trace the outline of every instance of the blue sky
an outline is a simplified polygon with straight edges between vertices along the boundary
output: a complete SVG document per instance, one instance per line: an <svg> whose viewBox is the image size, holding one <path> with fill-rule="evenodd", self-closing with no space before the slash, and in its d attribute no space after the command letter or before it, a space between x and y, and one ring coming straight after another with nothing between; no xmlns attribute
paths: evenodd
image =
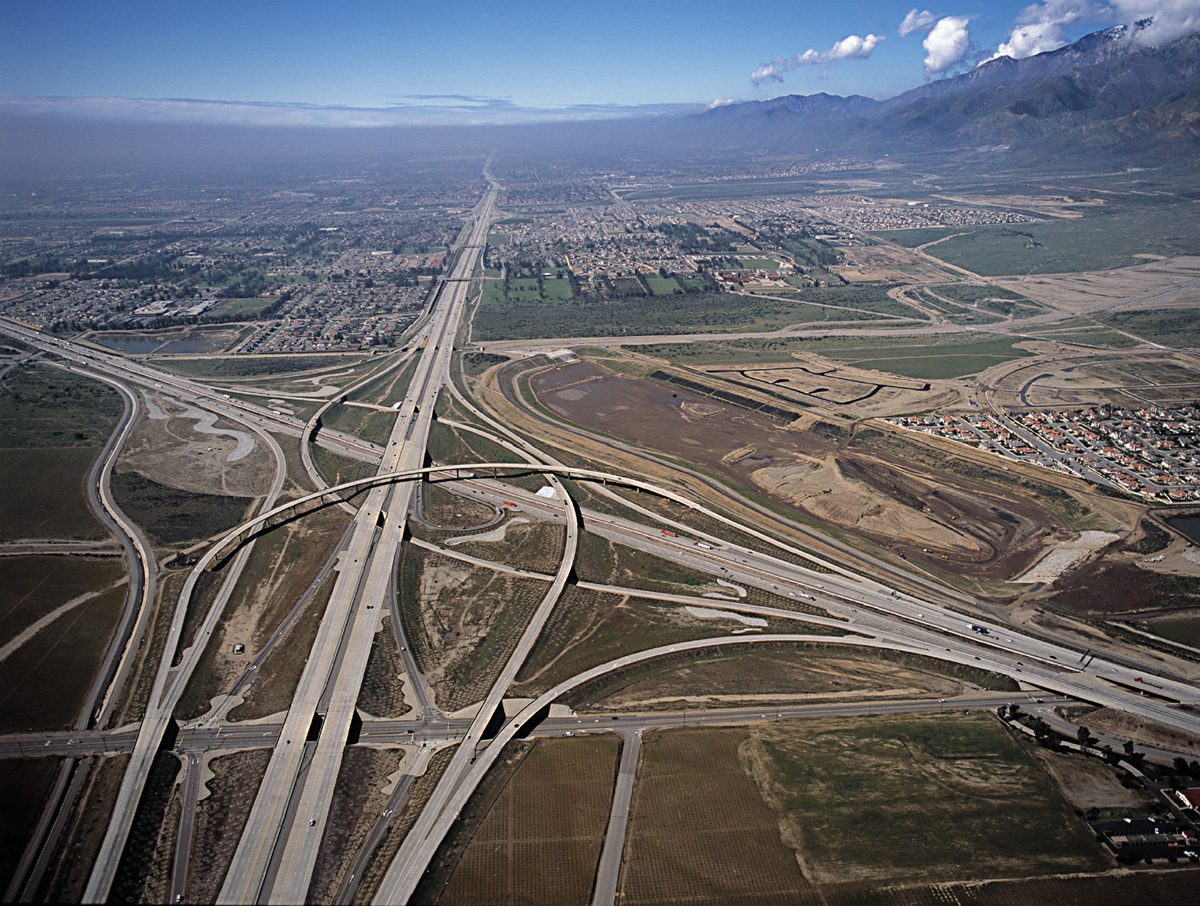
<svg viewBox="0 0 1200 906"><path fill-rule="evenodd" d="M926 81L963 71L1003 49L1017 57L1057 46L1099 28L1156 13L1164 40L1200 29L1200 0L1047 0L1032 4L1007 0L957 0L916 5L910 0L710 2L489 0L448 3L357 1L228 2L0 0L0 90L6 106L30 110L53 105L46 98L74 98L57 106L118 116L186 117L188 105L128 103L150 99L186 99L211 103L190 106L190 115L246 121L372 122L437 114L480 121L523 117L533 110L555 110L572 115L647 105L698 104L821 92L888 97Z"/></svg>

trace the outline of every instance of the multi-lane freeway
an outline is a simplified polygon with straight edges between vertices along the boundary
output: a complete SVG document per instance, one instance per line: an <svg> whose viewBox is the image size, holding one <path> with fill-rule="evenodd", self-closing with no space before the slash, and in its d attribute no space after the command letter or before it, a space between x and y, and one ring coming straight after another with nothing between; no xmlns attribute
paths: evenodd
<svg viewBox="0 0 1200 906"><path fill-rule="evenodd" d="M448 270L412 335L413 374L384 447L324 429L319 442L379 466L336 555L337 577L290 706L282 720L228 725L217 712L180 730L173 747L188 762L183 800L190 807L198 795L199 757L205 751L253 747L271 748L271 757L220 892L219 902L301 902L307 898L373 641L385 612L400 626L395 601L396 565L426 451L437 395L445 388L486 427L461 425L510 450L547 479L549 494L521 489L497 476L513 464L466 464L447 486L452 492L563 525L565 539L559 568L550 576L445 550L443 555L545 582L545 593L474 717L448 717L435 710L410 652L402 644L402 657L418 706L406 719L363 721L357 734L365 744L413 747L416 772L442 746L457 748L387 871L375 901L403 902L410 896L454 820L506 742L521 735L621 732L626 744L596 891L596 903L612 900L641 732L686 724L731 724L792 717L996 707L1014 700L1014 693L972 693L952 699L823 703L668 713L544 717L545 709L566 692L606 672L691 650L772 642L806 642L905 651L1001 673L1019 681L1049 702L1072 700L1119 708L1200 737L1200 715L1178 705L1200 706L1200 690L1163 661L1139 663L1095 654L910 593L922 585L895 580L894 568L865 575L849 561L795 547L672 490L636 478L565 466L476 408L450 380L451 357L497 197L494 181L470 214L448 257ZM579 672L530 703L504 702L569 577L583 530L726 582L728 596L693 597L582 583L596 592L799 623L786 633L750 632L649 648ZM144 720L136 730L100 732L83 723L70 733L0 738L0 753L72 756L124 751L133 754L84 898L95 903L107 899L152 762L181 695L223 610L250 547L243 544L227 568L229 576L175 668L171 656L183 646L184 617L197 579L233 539L247 538L257 521L238 527L200 558L184 586ZM259 513L269 512L287 474L283 453L267 430L301 438L306 469L316 472L306 451L316 425L136 362L0 321L0 330L91 374L164 392L240 421L254 431L277 458L276 483ZM666 498L759 544L735 544L626 500L627 517L577 507L562 479L636 488ZM110 511L141 575L132 612L143 615L154 564L136 528L105 502L105 483L96 480L97 503ZM191 821L185 816L180 829L172 893L186 896ZM411 775L397 787L369 836L377 842L404 801ZM367 846L338 895L348 900L371 854ZM131 663L135 643L114 653L104 683ZM751 586L777 596L772 604L749 604L741 596ZM103 460L109 463L128 430L126 419ZM842 635L816 635L806 622ZM399 367L408 360L397 357L384 367Z"/></svg>

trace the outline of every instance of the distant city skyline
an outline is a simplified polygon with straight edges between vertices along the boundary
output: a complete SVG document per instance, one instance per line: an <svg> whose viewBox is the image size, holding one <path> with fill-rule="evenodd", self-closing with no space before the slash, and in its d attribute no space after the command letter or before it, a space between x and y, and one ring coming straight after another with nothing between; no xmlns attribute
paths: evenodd
<svg viewBox="0 0 1200 906"><path fill-rule="evenodd" d="M1055 48L1097 29L1155 16L1151 41L1165 42L1200 29L1200 0L1052 0L1031 4L1015 0L968 0L912 6L912 0L858 0L837 4L767 0L749 7L728 2L557 4L540 0L503 4L466 0L450 7L370 0L335 5L304 2L119 3L27 2L0 1L0 107L13 112L61 112L109 118L319 125L380 125L413 122L503 122L607 116L821 92L887 98L935 78L958 74L1000 53L1020 57Z"/></svg>

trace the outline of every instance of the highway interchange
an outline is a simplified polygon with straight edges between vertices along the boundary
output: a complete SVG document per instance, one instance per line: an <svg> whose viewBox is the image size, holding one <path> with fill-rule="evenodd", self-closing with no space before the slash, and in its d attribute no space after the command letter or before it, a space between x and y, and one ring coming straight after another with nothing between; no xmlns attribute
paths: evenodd
<svg viewBox="0 0 1200 906"><path fill-rule="evenodd" d="M971 708L994 709L1012 701L1044 709L1063 701L1081 701L1124 710L1200 738L1200 716L1177 705L1200 706L1200 689L1150 660L1140 664L1085 651L927 599L791 545L680 495L634 477L567 468L472 405L451 381L451 358L493 212L497 188L493 182L468 219L453 251L447 277L409 338L415 370L383 448L293 417L136 362L0 321L0 330L81 372L119 387L126 412L89 481L94 500L125 549L133 577L122 625L81 720L71 733L0 738L0 754L83 755L126 752L132 755L107 833L87 886L85 902L103 902L109 895L149 772L180 699L252 548L252 539L238 546L222 587L190 644L182 635L195 578L229 545L221 540L196 564L177 602L167 652L181 651L178 665L163 657L144 721L135 729L99 731L129 671L148 619L155 578L150 544L107 495L107 475L138 413L138 397L127 385L159 390L235 421L252 431L276 457L275 481L258 512L271 512L287 475L284 457L270 431L304 439L306 469L323 489L306 447L310 440L377 465L378 473L323 575L336 567L336 580L315 642L284 720L243 725L210 718L181 727L173 746L186 760L182 819L171 894L186 897L191 817L199 791L199 758L208 752L270 746L272 755L218 898L221 903L302 902L308 893L375 633L385 610L402 633L395 591L396 566L416 483L422 474L437 396L444 388L489 427L470 427L518 455L527 470L541 472L552 491L548 497L518 488L499 475L512 464L482 463L459 466L444 485L454 493L564 525L563 557L553 576L475 559L443 546L439 554L545 582L545 595L474 717L446 716L434 706L407 645L401 650L416 704L412 718L362 721L361 742L416 748L414 773L435 749L454 744L454 756L388 869L374 902L405 902L458 814L506 742L530 733L620 732L625 746L594 902L612 902L640 734L655 728L707 723L732 724L765 719ZM601 716L543 716L548 706L582 683L628 665L689 650L799 641L910 652L1008 675L1030 693L968 693L950 700L886 700ZM735 591L722 598L656 594L638 589L589 585L598 594L627 595L797 623L795 632L726 635L651 649L584 670L533 701L512 702L508 691L569 579L579 535L584 530L725 581L730 589L756 587L777 597L780 607L748 604ZM568 495L562 478L656 494L761 542L753 549L664 517L625 499L623 506L642 520L580 508ZM397 788L371 839L377 841L403 803L413 772ZM368 847L340 896L347 901L370 853ZM69 802L67 761L56 792ZM249 523L226 537L241 542L252 535ZM40 832L47 839L55 812L48 810ZM813 628L836 628L842 635L812 634Z"/></svg>

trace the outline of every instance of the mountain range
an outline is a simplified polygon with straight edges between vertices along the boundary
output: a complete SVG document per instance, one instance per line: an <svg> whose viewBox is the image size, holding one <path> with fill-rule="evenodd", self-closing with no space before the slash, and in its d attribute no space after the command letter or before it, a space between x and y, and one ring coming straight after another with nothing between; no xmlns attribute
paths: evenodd
<svg viewBox="0 0 1200 906"><path fill-rule="evenodd" d="M799 95L722 106L691 117L684 128L697 141L778 151L868 154L928 153L932 151L1001 154L1013 164L1047 163L1154 166L1164 163L1200 163L1200 32L1158 48L1140 45L1133 38L1150 20L1093 33L1068 46L1020 60L1001 56L956 77L934 81L884 101L859 96Z"/></svg>

